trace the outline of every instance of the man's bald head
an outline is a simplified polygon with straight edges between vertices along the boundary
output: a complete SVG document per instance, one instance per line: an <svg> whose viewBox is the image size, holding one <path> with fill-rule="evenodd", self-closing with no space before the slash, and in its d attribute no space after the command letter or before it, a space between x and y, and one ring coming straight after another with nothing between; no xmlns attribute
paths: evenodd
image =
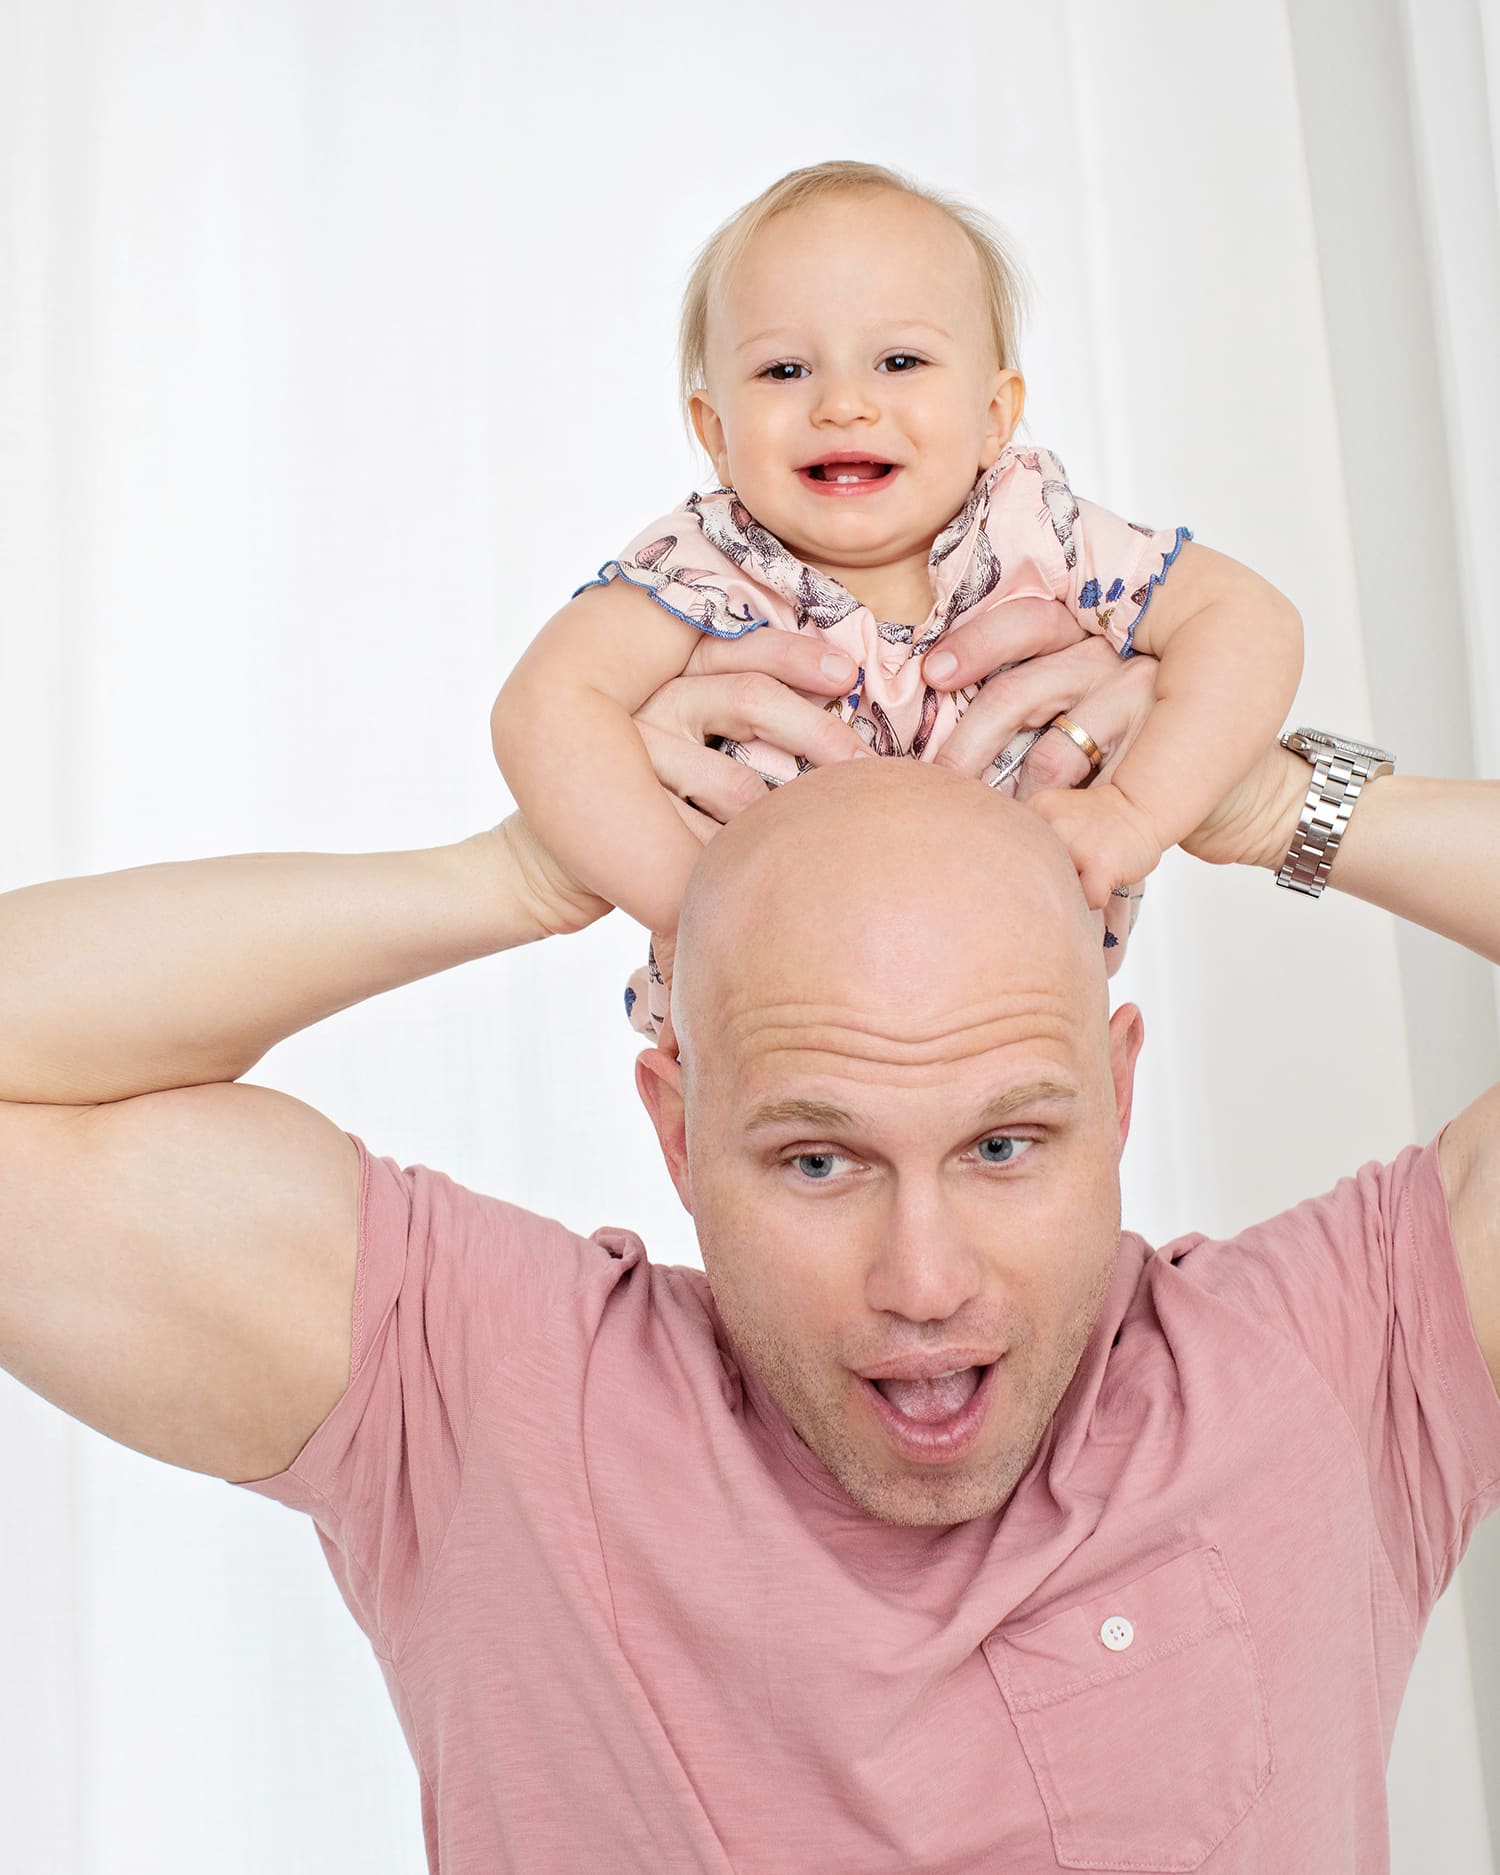
<svg viewBox="0 0 1500 1875"><path fill-rule="evenodd" d="M963 986L1027 971L1028 960L1044 954L1054 969L1075 974L1076 995L1105 1014L1106 1004L1099 918L1089 912L1065 848L1039 816L971 779L925 764L869 760L830 765L783 787L731 822L707 847L690 880L679 925L672 995L673 1018L685 1066L695 1072L703 1044L711 1050L727 1004L763 989L776 1000L816 993L818 979L831 973L846 986L866 985L872 1000L894 1008L923 991L963 995Z"/></svg>

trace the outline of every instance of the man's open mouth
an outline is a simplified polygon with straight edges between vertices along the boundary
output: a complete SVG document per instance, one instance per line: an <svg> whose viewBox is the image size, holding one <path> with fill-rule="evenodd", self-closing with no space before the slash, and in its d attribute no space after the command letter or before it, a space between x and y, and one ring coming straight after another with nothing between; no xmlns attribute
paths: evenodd
<svg viewBox="0 0 1500 1875"><path fill-rule="evenodd" d="M986 1369L974 1366L924 1379L875 1378L870 1384L907 1419L924 1424L938 1424L950 1419L964 1408L977 1391Z"/></svg>
<svg viewBox="0 0 1500 1875"><path fill-rule="evenodd" d="M921 1378L861 1377L872 1409L890 1441L905 1458L918 1462L941 1462L960 1458L976 1443L983 1427L1002 1358Z"/></svg>

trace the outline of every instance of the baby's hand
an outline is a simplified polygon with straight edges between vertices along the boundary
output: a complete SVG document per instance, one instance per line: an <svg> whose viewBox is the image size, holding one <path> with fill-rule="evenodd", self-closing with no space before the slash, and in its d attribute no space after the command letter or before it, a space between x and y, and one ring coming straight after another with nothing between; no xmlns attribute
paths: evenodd
<svg viewBox="0 0 1500 1875"><path fill-rule="evenodd" d="M1100 782L1086 790L1050 789L1031 796L1025 804L1045 818L1064 843L1075 866L1089 907L1095 911L1105 908L1114 888L1143 881L1160 861L1164 848L1152 818L1110 783Z"/></svg>

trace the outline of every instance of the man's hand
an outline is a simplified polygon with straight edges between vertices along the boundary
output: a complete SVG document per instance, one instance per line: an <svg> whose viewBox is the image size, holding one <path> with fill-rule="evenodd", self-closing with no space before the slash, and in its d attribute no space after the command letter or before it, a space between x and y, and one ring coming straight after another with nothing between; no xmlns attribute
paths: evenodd
<svg viewBox="0 0 1500 1875"><path fill-rule="evenodd" d="M1111 778L1152 710L1157 663L1148 656L1122 660L1104 639L1086 634L1063 604L1040 598L1008 601L945 637L926 659L924 669L934 682L983 685L935 762L984 777L1013 744L1024 749L1027 732L1034 738L1017 773L1016 795L1048 820L1069 851L1091 909L1105 908L1115 887L1131 887L1151 873L1161 856L1161 845L1149 818L1111 784ZM1097 745L1104 758L1095 779L1088 758L1069 736L1049 728L1060 714L1073 719Z"/></svg>
<svg viewBox="0 0 1500 1875"><path fill-rule="evenodd" d="M711 735L742 741L762 740L782 749L798 749L815 767L867 753L859 734L827 709L827 700L842 696L857 679L855 663L823 642L768 629L732 641L703 636L684 674L663 685L634 717L661 785L674 795L685 822L705 844L723 824L768 792L767 784L742 762L704 745Z"/></svg>
<svg viewBox="0 0 1500 1875"><path fill-rule="evenodd" d="M924 660L924 675L935 685L949 690L976 684L982 686L934 762L982 778L1013 740L1028 731L1038 736L1017 774L1017 797L1023 799L1042 790L1075 787L1090 776L1088 759L1065 734L1046 732L1056 715L1066 714L1083 726L1105 756L1099 783L1107 782L1138 733L1152 706L1156 661L1146 657L1122 659L1103 638L1085 634L1072 613L1058 601L1017 598L946 634Z"/></svg>
<svg viewBox="0 0 1500 1875"><path fill-rule="evenodd" d="M747 765L705 744L711 735L746 741L761 739L781 748L798 749L814 766L870 755L858 733L828 710L825 700L843 695L857 678L856 665L823 642L766 629L732 641L704 636L685 673L662 686L634 716L659 781L674 797L681 817L703 844L725 823L768 793L767 784ZM676 933L655 932L651 948L665 985L670 988ZM676 1044L668 1012L656 1041L661 1050L676 1054Z"/></svg>

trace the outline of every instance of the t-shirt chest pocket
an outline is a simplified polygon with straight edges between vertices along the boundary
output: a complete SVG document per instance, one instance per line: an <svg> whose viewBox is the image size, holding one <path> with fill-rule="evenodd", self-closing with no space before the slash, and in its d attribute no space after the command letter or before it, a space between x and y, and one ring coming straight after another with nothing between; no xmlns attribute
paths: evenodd
<svg viewBox="0 0 1500 1875"><path fill-rule="evenodd" d="M1049 1820L1055 1853L1062 1867L1151 1872L1196 1870L1249 1812L1271 1777L1273 1758L1267 1699L1244 1609L1218 1547L1209 1545L1174 1558L1136 1579L1036 1623L995 1629L982 1646L1016 1727Z"/></svg>

